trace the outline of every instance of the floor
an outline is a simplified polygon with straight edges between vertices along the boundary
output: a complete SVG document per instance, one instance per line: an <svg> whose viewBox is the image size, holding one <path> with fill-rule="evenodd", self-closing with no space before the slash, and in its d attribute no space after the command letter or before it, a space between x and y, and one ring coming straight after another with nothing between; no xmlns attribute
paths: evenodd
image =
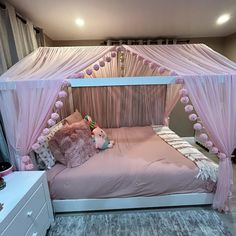
<svg viewBox="0 0 236 236"><path fill-rule="evenodd" d="M233 188L232 205L232 212L227 214L219 213L218 214L222 220L228 228L231 231L232 235L236 235L236 166L234 163L233 167L234 173L234 184ZM185 138L185 139L208 157L213 160L213 161L218 162L218 160L216 156L212 154L211 154L203 148L196 144L194 140L195 139L190 137ZM157 211L174 211L177 209L183 211L183 212L188 209L207 209L212 210L210 206L209 207L205 206L201 206L203 207L181 207L169 208L165 208L157 209ZM132 212L138 211L136 212L145 211L153 211L153 209L140 209L138 210L132 210ZM86 214L84 213L68 213L64 215L69 215ZM87 214L92 214L90 213L86 213ZM116 211L115 211L116 213L118 212ZM101 212L98 213L101 214Z"/></svg>

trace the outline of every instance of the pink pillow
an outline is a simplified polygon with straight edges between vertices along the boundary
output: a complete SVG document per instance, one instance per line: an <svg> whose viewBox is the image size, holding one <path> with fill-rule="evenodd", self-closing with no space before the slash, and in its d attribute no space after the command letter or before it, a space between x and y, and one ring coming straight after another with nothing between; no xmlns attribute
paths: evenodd
<svg viewBox="0 0 236 236"><path fill-rule="evenodd" d="M78 110L76 110L76 111L66 118L64 120L65 124L69 124L69 125L74 123L77 122L81 122L79 121L83 120L82 116Z"/></svg>
<svg viewBox="0 0 236 236"><path fill-rule="evenodd" d="M85 162L92 156L96 153L96 149L93 140L92 142L91 131L83 119L79 122L74 123L71 125L67 125L55 133L54 137L49 141L49 145L51 150L54 155L55 159L59 162L69 167L75 167L81 165Z"/></svg>

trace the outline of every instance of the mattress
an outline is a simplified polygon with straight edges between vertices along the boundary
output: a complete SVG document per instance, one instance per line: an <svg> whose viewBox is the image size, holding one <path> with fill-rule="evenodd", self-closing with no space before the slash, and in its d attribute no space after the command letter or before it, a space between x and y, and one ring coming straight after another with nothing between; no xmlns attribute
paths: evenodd
<svg viewBox="0 0 236 236"><path fill-rule="evenodd" d="M198 168L195 163L185 157L174 148L160 138L153 130L153 127L131 127L106 129L108 136L116 142L112 149L107 149L99 152L82 165L74 168L67 168L60 164L56 164L51 170L47 171L50 192L52 199L76 199L126 197L145 196L151 196L181 193L204 192L212 192L216 183L209 181L205 181L196 177L198 173Z"/></svg>

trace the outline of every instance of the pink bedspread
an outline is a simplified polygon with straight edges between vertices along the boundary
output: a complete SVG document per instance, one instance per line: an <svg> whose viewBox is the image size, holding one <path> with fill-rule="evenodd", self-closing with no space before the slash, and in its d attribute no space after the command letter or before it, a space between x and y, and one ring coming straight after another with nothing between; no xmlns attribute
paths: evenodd
<svg viewBox="0 0 236 236"><path fill-rule="evenodd" d="M214 186L212 183L206 182L196 178L198 170L194 163L186 158L156 135L151 127L133 127L131 128L121 128L107 129L108 136L115 141L115 145L112 149L108 149L100 152L91 158L81 166L73 168L67 168L63 165L57 164L47 172L51 196L55 199L72 199L95 198L127 197L138 196L150 196L177 193L202 192L211 192Z"/></svg>

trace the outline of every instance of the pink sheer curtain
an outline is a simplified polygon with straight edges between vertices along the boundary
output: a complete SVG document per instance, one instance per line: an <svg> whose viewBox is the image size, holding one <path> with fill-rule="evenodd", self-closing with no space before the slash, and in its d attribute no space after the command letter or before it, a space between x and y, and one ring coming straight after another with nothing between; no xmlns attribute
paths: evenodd
<svg viewBox="0 0 236 236"><path fill-rule="evenodd" d="M232 166L230 158L233 151L236 146L236 107L235 103L236 99L236 75L232 76L228 75L223 75L221 76L211 76L191 77L185 79L185 84L192 102L210 138L219 151L226 154L227 158L220 159L217 188L214 201L213 207L221 211L228 211L230 206L229 201L232 191L232 185L233 177Z"/></svg>
<svg viewBox="0 0 236 236"><path fill-rule="evenodd" d="M112 47L68 47L64 48L39 48L16 64L0 77L0 108L3 119L10 151L10 158L12 163L18 168L20 168L20 157L28 154L32 145L36 140L45 126L51 112L60 90L62 81L68 76L82 70L96 61L114 48Z"/></svg>

